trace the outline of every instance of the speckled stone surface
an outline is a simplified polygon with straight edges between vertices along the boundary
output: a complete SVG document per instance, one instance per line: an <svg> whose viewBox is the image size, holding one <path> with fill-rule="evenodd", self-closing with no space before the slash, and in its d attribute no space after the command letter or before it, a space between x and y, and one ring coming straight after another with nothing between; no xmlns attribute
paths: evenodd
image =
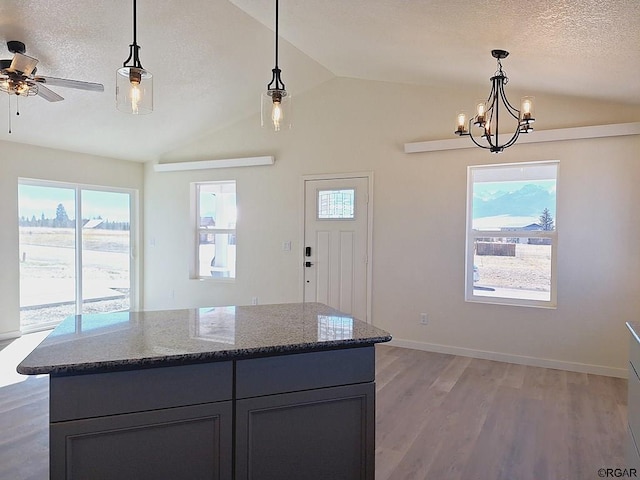
<svg viewBox="0 0 640 480"><path fill-rule="evenodd" d="M296 303L271 305L214 307L165 311L133 312L120 312L108 314L83 315L67 318L29 355L17 366L18 373L30 375L41 374L66 375L180 365L300 352L316 351L365 345L390 341L391 334L320 303Z"/></svg>

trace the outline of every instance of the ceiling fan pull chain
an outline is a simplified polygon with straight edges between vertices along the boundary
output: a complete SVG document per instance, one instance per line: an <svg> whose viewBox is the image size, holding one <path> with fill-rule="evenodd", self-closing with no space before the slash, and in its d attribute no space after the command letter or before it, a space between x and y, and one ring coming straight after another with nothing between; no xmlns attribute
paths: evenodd
<svg viewBox="0 0 640 480"><path fill-rule="evenodd" d="M10 134L12 133L11 126L11 117L12 119L11 112L11 104L10 106L11 100L11 96L9 96L8 109L8 133Z"/></svg>
<svg viewBox="0 0 640 480"><path fill-rule="evenodd" d="M19 108L19 97L20 96L16 95L16 115L18 116L20 115Z"/></svg>

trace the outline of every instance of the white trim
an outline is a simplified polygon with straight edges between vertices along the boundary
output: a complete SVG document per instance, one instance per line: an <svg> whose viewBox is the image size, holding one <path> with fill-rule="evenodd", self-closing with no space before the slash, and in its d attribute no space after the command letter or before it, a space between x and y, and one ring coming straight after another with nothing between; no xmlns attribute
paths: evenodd
<svg viewBox="0 0 640 480"><path fill-rule="evenodd" d="M627 123L602 125L535 131L530 134L520 135L517 142L519 144L530 143L538 143L554 141L575 140L594 138L602 138L615 136L640 135L640 122ZM406 143L404 145L404 153L414 153L440 151L456 149L475 148L475 144L465 137L451 139Z"/></svg>
<svg viewBox="0 0 640 480"><path fill-rule="evenodd" d="M372 288L373 264L372 260L373 254L373 193L374 173L370 171L368 172L338 173L334 174L317 174L303 175L301 178L301 195L303 207L301 213L300 258L304 259L305 235L306 193L305 185L307 181L320 180L334 180L360 178L368 178L367 205L367 289L366 322L372 324ZM304 301L304 260L300 261L300 269L299 284L301 289L299 295L300 301Z"/></svg>
<svg viewBox="0 0 640 480"><path fill-rule="evenodd" d="M622 378L628 378L628 369L624 368L619 368L565 361L487 351L444 345L427 343L410 340L398 339L394 338L389 344L393 346L418 350L476 358L530 366L556 369L574 372L591 374Z"/></svg>
<svg viewBox="0 0 640 480"><path fill-rule="evenodd" d="M1 334L0 335L0 341L11 340L16 339L21 337L22 335L21 331L17 330L15 331L6 332Z"/></svg>
<svg viewBox="0 0 640 480"><path fill-rule="evenodd" d="M165 163L159 163L153 165L155 172L170 172L222 168L273 165L275 161L274 156L261 156L259 157L252 157L212 160L208 160L187 162Z"/></svg>

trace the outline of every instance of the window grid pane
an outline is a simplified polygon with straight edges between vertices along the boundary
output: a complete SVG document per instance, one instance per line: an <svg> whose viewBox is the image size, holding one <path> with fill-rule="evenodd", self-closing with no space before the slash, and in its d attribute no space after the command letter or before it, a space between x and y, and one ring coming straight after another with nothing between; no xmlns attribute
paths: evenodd
<svg viewBox="0 0 640 480"><path fill-rule="evenodd" d="M317 219L355 219L355 189L341 189L339 190L319 190L317 201Z"/></svg>

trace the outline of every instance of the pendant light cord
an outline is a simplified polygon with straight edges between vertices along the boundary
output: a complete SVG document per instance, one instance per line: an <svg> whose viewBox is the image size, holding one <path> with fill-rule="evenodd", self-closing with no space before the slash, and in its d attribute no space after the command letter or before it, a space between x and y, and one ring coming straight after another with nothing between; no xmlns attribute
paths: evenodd
<svg viewBox="0 0 640 480"><path fill-rule="evenodd" d="M137 43L137 4L136 0L133 0L133 42L130 46L129 56L123 63L123 67L131 67L143 70L143 67L139 59L139 50L140 48ZM132 64L128 64L131 60Z"/></svg>
<svg viewBox="0 0 640 480"><path fill-rule="evenodd" d="M272 70L272 77L271 81L267 86L267 91L268 95L273 96L275 91L277 93L277 99L287 95L285 84L282 81L280 75L281 71L278 66L278 56L279 18L279 1L276 0L275 29L275 66Z"/></svg>
<svg viewBox="0 0 640 480"><path fill-rule="evenodd" d="M278 26L279 22L279 2L280 1L276 0L276 14L275 19L276 23L275 28L275 67L278 68L278 44L279 30Z"/></svg>
<svg viewBox="0 0 640 480"><path fill-rule="evenodd" d="M133 43L136 47L137 45L137 11L136 4L137 4L136 0L133 0Z"/></svg>

